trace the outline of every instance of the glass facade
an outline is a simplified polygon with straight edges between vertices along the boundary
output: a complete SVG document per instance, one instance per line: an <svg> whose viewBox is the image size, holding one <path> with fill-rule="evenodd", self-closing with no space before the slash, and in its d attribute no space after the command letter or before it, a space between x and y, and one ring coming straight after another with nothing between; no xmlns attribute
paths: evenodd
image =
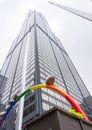
<svg viewBox="0 0 92 130"><path fill-rule="evenodd" d="M26 43L29 42L27 57L26 75L26 79L25 90L31 86L40 83L44 83L49 76L55 76L55 85L69 94L75 99L78 104L85 104L87 106L86 100L85 99L90 95L86 87L78 73L75 68L62 44L58 38L53 34L46 20L42 14L35 11L29 11L24 22L21 30L19 34L13 42L5 61L2 67L1 71L1 75L3 75L0 88L2 88L3 91L2 96L2 103L5 104L12 100L13 96L16 94L20 94L22 86L22 80L23 68L25 53ZM27 122L28 120L33 118L48 110L54 106L59 106L63 109L67 110L72 107L71 106L65 99L55 92L47 89L39 89L25 96L24 102L23 115L23 123ZM11 126L7 125L7 120L9 119L6 119L5 125L7 129L5 130L14 130L14 127L13 127L16 123L16 118L14 118L14 120L11 124ZM13 113L16 115L18 109L19 103L15 106Z"/></svg>

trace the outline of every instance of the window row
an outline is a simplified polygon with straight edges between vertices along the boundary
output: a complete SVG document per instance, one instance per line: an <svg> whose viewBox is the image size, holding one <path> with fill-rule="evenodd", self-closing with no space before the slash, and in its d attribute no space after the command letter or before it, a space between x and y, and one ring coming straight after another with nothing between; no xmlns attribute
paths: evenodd
<svg viewBox="0 0 92 130"><path fill-rule="evenodd" d="M24 117L33 112L34 110L35 112L36 107L34 103L33 105L28 108L25 110L24 109L23 116Z"/></svg>
<svg viewBox="0 0 92 130"><path fill-rule="evenodd" d="M35 94L33 95L29 98L26 100L25 99L24 106L24 107L31 103L31 102L35 100Z"/></svg>

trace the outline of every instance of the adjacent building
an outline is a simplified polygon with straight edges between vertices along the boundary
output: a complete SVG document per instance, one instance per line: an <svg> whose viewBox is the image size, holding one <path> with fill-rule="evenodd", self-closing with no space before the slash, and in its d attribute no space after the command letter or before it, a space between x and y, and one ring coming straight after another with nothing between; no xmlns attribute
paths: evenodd
<svg viewBox="0 0 92 130"><path fill-rule="evenodd" d="M85 112L91 121L92 121L92 96L87 96L89 97L86 97L80 105L81 107ZM86 105L85 103L86 100Z"/></svg>
<svg viewBox="0 0 92 130"><path fill-rule="evenodd" d="M11 101L14 95L17 94L19 95L22 91L20 90L25 90L31 86L36 84L43 83L45 82L48 77L53 75L56 79L55 81L55 85L69 94L74 98L79 105L83 103L85 107L86 106L91 104L87 104L86 99L90 94L81 78L73 64L70 58L62 44L60 40L54 35L49 26L45 18L42 14L35 11L29 11L29 12L26 17L20 32L19 34L13 42L1 70L1 75L5 76L1 82L2 85L6 76L7 78L5 85L1 86L0 87L1 87L3 91L2 96L2 102L3 104L7 104L7 102ZM72 107L71 106L65 99L58 94L53 91L46 89L39 89L25 96L24 102L23 115L23 124L24 124L31 119L39 115L55 106L60 106L63 110L67 110ZM16 120L11 124L11 126L12 127L7 126L6 130L15 130L12 126L17 125ZM24 73L26 74L25 78L26 80L25 85L24 87L22 83L23 81L23 77ZM19 103L15 106L14 110L19 114L18 109L20 103ZM89 112L90 114L90 110L87 108ZM17 113L16 116L17 118ZM7 118L6 121L7 123Z"/></svg>

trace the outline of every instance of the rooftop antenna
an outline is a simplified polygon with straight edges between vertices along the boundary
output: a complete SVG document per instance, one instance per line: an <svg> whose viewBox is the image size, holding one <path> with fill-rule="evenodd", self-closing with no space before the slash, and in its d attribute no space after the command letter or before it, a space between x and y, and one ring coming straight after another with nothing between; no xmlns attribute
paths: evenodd
<svg viewBox="0 0 92 130"><path fill-rule="evenodd" d="M65 10L78 16L82 18L92 22L92 14L80 11L73 8L72 8L62 5L49 1L48 0L49 3L58 7Z"/></svg>

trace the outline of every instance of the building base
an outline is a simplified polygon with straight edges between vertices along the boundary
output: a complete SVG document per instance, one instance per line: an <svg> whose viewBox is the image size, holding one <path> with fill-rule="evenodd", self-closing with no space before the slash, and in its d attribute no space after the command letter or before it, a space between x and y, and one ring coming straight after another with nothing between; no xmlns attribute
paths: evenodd
<svg viewBox="0 0 92 130"><path fill-rule="evenodd" d="M63 110L58 107L55 107L51 109L40 116L36 117L32 120L24 124L23 125L23 130L92 130L92 122L88 122L79 118L78 118Z"/></svg>

